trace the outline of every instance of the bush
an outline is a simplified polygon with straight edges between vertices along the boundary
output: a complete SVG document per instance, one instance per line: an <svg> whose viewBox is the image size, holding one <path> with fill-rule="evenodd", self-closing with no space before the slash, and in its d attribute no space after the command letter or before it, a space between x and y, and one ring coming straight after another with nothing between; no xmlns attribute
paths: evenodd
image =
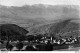
<svg viewBox="0 0 80 53"><path fill-rule="evenodd" d="M20 50L21 49L23 48L23 42L22 44L21 42L17 44L16 47L16 48Z"/></svg>

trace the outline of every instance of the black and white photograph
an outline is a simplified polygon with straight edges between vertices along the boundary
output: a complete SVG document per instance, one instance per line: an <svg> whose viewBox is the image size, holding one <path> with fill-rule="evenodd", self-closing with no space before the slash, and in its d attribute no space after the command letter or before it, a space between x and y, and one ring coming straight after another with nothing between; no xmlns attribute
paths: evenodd
<svg viewBox="0 0 80 53"><path fill-rule="evenodd" d="M80 0L0 0L0 51L80 51Z"/></svg>

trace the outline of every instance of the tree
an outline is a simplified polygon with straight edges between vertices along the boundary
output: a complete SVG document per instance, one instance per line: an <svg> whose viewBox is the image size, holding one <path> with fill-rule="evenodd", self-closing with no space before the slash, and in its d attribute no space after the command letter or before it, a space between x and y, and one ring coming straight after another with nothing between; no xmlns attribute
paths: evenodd
<svg viewBox="0 0 80 53"><path fill-rule="evenodd" d="M20 42L16 44L17 49L19 49L19 52L23 47L24 46L22 42Z"/></svg>
<svg viewBox="0 0 80 53"><path fill-rule="evenodd" d="M34 36L32 35L28 35L26 38L29 42L34 40Z"/></svg>

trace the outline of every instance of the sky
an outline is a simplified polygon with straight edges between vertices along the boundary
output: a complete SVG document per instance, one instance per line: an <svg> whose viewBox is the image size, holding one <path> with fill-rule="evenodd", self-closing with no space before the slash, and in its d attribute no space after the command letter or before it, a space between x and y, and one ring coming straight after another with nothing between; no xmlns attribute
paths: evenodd
<svg viewBox="0 0 80 53"><path fill-rule="evenodd" d="M28 4L28 5L39 4L43 4L54 5L58 4L61 5L59 4L63 5L61 4L66 5L80 5L80 0L0 0L0 4L2 5L9 6L22 6Z"/></svg>

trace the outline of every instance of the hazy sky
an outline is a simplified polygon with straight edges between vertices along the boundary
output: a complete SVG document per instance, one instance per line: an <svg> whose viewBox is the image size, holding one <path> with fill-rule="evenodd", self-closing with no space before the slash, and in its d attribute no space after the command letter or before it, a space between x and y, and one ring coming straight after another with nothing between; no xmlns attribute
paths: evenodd
<svg viewBox="0 0 80 53"><path fill-rule="evenodd" d="M65 5L69 4L67 5L73 5L71 4L76 5L80 5L80 0L0 0L0 4L8 6L21 6L27 4L31 5L36 4L47 4L51 5L62 4L67 4Z"/></svg>

